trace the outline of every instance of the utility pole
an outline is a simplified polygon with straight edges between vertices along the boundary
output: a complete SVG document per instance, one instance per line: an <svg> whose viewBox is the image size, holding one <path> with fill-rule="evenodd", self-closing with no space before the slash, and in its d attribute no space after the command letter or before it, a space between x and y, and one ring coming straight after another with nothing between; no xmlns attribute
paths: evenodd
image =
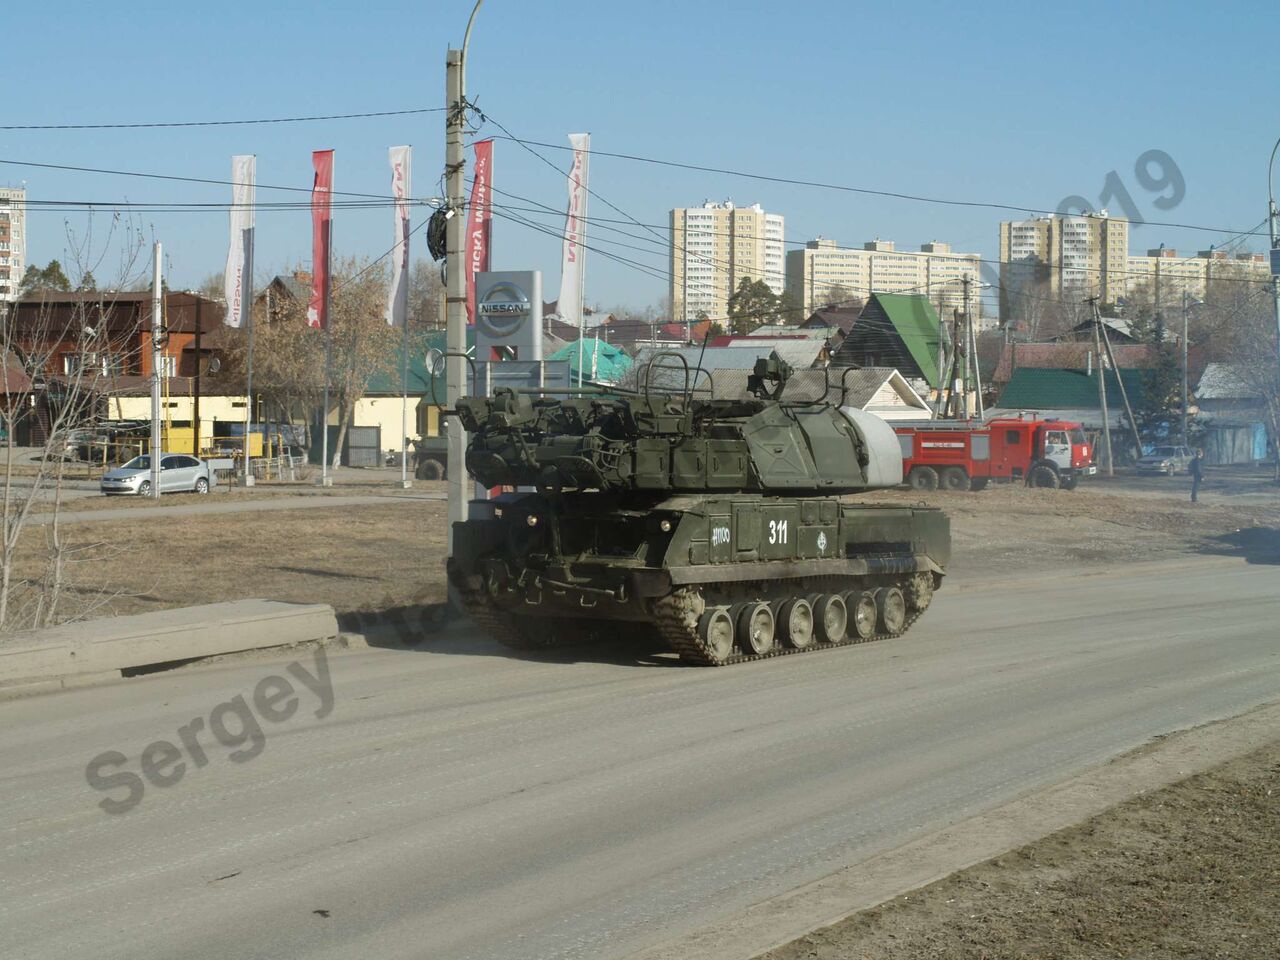
<svg viewBox="0 0 1280 960"><path fill-rule="evenodd" d="M1271 153L1268 170L1269 216L1270 249L1269 253L1275 318L1278 332L1280 332L1280 234L1278 226L1278 212L1274 192L1273 172L1277 153L1280 148L1280 139L1278 139Z"/></svg>
<svg viewBox="0 0 1280 960"><path fill-rule="evenodd" d="M985 414L982 396L982 383L980 365L976 344L976 332L973 325L970 296L972 278L966 275L963 279L964 290L965 312L968 332L967 336L966 351L972 351L974 380L975 410L979 419L983 419Z"/></svg>
<svg viewBox="0 0 1280 960"><path fill-rule="evenodd" d="M161 415L161 387L164 327L163 322L162 259L162 245L158 240L153 246L153 284L151 314L151 398L150 471L151 497L158 499L161 493L161 472L162 442L160 421Z"/></svg>
<svg viewBox="0 0 1280 960"><path fill-rule="evenodd" d="M1184 286L1183 295L1183 315L1181 353L1182 378L1181 393L1181 440L1184 447L1188 446L1188 417L1189 395L1188 372L1188 322L1190 302L1190 295Z"/></svg>
<svg viewBox="0 0 1280 960"><path fill-rule="evenodd" d="M1101 318L1097 298L1091 298L1094 313L1095 325L1100 331L1108 362L1115 374L1135 445L1136 457L1142 457L1142 447L1135 416L1130 405L1125 385L1113 353L1108 332Z"/></svg>
<svg viewBox="0 0 1280 960"><path fill-rule="evenodd" d="M1094 325L1095 345L1095 350L1098 360L1097 366L1098 378L1099 403L1102 417L1102 434L1107 474L1114 477L1114 467L1105 381L1105 364L1103 360L1101 337L1101 323L1097 320L1096 301L1093 301L1095 306L1095 321Z"/></svg>
<svg viewBox="0 0 1280 960"><path fill-rule="evenodd" d="M964 418L967 422L971 417L970 398L970 377L972 330L970 314L969 293L969 279L966 275L963 279L964 289L964 350L962 399Z"/></svg>
<svg viewBox="0 0 1280 960"><path fill-rule="evenodd" d="M197 295L195 310L195 326L194 339L195 361L192 428L193 432L193 455L199 458L202 454L200 443L200 410L201 388L201 366L202 350L201 346L202 328L202 309L203 295Z"/></svg>
<svg viewBox="0 0 1280 960"><path fill-rule="evenodd" d="M468 22L461 50L449 49L446 55L446 135L445 139L446 213L446 402L449 410L454 410L464 391L466 379L466 282L464 264L464 179L466 162L463 141L466 122L465 61L472 25L483 0L477 0ZM447 431L448 553L452 554L453 524L467 519L464 461L466 438L457 415L448 417Z"/></svg>

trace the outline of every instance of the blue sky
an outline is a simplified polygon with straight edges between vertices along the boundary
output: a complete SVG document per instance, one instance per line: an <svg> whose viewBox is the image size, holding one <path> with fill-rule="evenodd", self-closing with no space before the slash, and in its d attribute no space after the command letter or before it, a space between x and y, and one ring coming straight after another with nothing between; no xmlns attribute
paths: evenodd
<svg viewBox="0 0 1280 960"><path fill-rule="evenodd" d="M1274 2L1037 5L1022 3L705 2L585 3L485 0L471 42L467 90L485 111L522 138L562 144L569 132L590 131L594 148L750 172L946 198L1053 208L1069 193L1097 201L1114 169L1144 218L1241 231L1266 215L1266 157L1280 130ZM443 102L445 49L460 40L472 2L229 3L13 4L5 13L7 97L2 125L236 119L435 107ZM414 144L414 194L435 195L443 163L443 117L423 116L255 126L121 131L0 131L0 158L226 180L232 153L257 153L259 183L309 188L311 149L336 149L335 190L386 194L388 145ZM787 239L802 242L820 234L851 246L879 236L909 247L935 238L995 258L1000 211L877 198L596 157L591 170L592 190L643 223L664 225L669 209L711 199L756 202L787 217ZM230 188L0 165L0 184L25 182L32 200L224 203ZM226 250L226 213L141 214L145 230L164 242L173 286L192 286L221 267ZM514 143L497 143L495 186L558 209L565 205L564 178ZM664 282L595 255L587 260L587 300L607 306L655 304L666 292ZM541 268L549 296L559 288L559 243L501 219L494 227L495 269ZM258 217L258 273L310 259L307 213L264 211ZM390 212L341 211L334 228L339 253L378 256L391 242ZM1185 199L1161 211L1134 175L1136 158L1152 148L1168 152L1185 178ZM86 214L34 211L29 215L29 260L67 259L67 225L83 236ZM1189 253L1225 239L1223 234L1146 224L1132 232L1133 251L1164 244ZM589 229L588 242L666 271L664 248ZM566 152L541 150L557 167L567 169ZM593 198L591 217L618 217ZM609 238L648 247L647 253L612 246ZM260 202L291 197L260 188Z"/></svg>

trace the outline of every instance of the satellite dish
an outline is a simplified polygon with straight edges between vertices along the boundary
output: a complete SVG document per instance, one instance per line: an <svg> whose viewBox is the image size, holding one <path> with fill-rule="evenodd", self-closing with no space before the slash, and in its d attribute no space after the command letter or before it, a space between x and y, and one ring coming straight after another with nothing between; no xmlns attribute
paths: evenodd
<svg viewBox="0 0 1280 960"><path fill-rule="evenodd" d="M207 372L210 374L215 374L219 372L221 368L221 361L219 357L214 357L209 360L207 367Z"/></svg>
<svg viewBox="0 0 1280 960"><path fill-rule="evenodd" d="M437 378L445 375L445 356L443 352L436 348L432 348L427 351L425 359L426 367L433 378Z"/></svg>

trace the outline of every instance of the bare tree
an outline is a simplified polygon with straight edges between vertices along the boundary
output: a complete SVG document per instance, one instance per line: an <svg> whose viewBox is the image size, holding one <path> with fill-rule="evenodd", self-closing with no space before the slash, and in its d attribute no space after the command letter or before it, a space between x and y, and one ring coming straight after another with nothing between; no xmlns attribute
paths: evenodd
<svg viewBox="0 0 1280 960"><path fill-rule="evenodd" d="M394 371L403 332L385 323L387 277L380 265L356 258L345 258L335 263L332 282L328 373L331 402L338 415L339 432L333 451L333 463L336 467L357 404L375 375ZM264 401L288 421L307 419L307 414L322 405L326 374L325 333L306 326L307 301L298 298L275 304L268 318L263 305L255 306L254 382ZM243 379L244 341L236 339L228 350L230 375Z"/></svg>
<svg viewBox="0 0 1280 960"><path fill-rule="evenodd" d="M1241 386L1256 397L1265 416L1271 444L1276 453L1275 480L1280 484L1280 335L1275 322L1273 293L1269 284L1238 282L1223 286L1211 304L1221 323L1221 339L1226 348L1221 354Z"/></svg>
<svg viewBox="0 0 1280 960"><path fill-rule="evenodd" d="M414 262L410 270L408 311L411 329L426 330L444 330L443 309L444 285L441 278L439 265L421 258Z"/></svg>
<svg viewBox="0 0 1280 960"><path fill-rule="evenodd" d="M4 386L0 417L6 430L6 453L0 490L0 634L87 615L111 597L99 594L96 600L75 609L67 608L68 574L73 565L99 558L102 544L74 544L64 537L60 521L68 461L104 413L101 395L107 391L117 364L135 364L141 341L137 323L112 324L117 294L84 291L91 294L69 302L52 302L50 295L37 293L21 304L0 305L0 385ZM115 288L129 287L146 244L134 224L117 218L98 248L89 229L83 239L68 231L75 275L82 278L101 271L110 252L119 254ZM43 555L38 559L39 573L22 576L19 565L34 510L42 503L51 504ZM30 436L34 449L23 452L18 447L19 434Z"/></svg>

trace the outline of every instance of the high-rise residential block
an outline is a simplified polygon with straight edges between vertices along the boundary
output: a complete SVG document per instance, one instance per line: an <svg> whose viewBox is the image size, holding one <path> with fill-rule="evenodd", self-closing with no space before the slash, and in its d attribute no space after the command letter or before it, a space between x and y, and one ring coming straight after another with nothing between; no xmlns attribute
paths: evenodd
<svg viewBox="0 0 1280 960"><path fill-rule="evenodd" d="M692 322L702 315L714 319L727 318L729 297L744 279L763 280L777 294L783 293L785 281L784 244L784 216L765 212L759 204L743 207L730 202L714 203L708 202L699 207L673 209L670 214L671 312L675 322Z"/></svg>
<svg viewBox="0 0 1280 960"><path fill-rule="evenodd" d="M1251 253L1233 253L1215 250L1200 251L1193 256L1180 256L1176 250L1163 247L1147 251L1145 256L1128 257L1127 297L1147 299L1162 312L1181 308L1181 299L1184 291L1194 299L1202 300L1210 293L1221 294L1230 292L1243 283L1267 284L1270 279L1269 265L1266 255Z"/></svg>
<svg viewBox="0 0 1280 960"><path fill-rule="evenodd" d="M893 242L879 239L865 243L861 248L839 247L834 240L819 237L807 243L805 248L788 251L786 259L786 289L791 298L802 307L802 314L807 317L820 308L845 305L850 300L865 300L873 293L912 293L925 295L934 303L940 315L949 318L954 310L964 307L964 278L970 279L970 308L977 317L980 313L980 293L976 286L981 262L979 254L952 252L950 244L935 241L921 245L918 251L898 250Z"/></svg>
<svg viewBox="0 0 1280 960"><path fill-rule="evenodd" d="M1040 217L1022 221L1005 221L1000 224L1000 310L1003 321L1014 318L1022 303L1030 297L1042 301L1080 301L1096 295L1104 302L1113 302L1124 294L1128 269L1128 220L1109 216L1104 210L1098 215Z"/></svg>
<svg viewBox="0 0 1280 960"><path fill-rule="evenodd" d="M24 188L0 188L0 301L13 301L17 299L17 289L26 268L26 238L25 207L26 193Z"/></svg>

